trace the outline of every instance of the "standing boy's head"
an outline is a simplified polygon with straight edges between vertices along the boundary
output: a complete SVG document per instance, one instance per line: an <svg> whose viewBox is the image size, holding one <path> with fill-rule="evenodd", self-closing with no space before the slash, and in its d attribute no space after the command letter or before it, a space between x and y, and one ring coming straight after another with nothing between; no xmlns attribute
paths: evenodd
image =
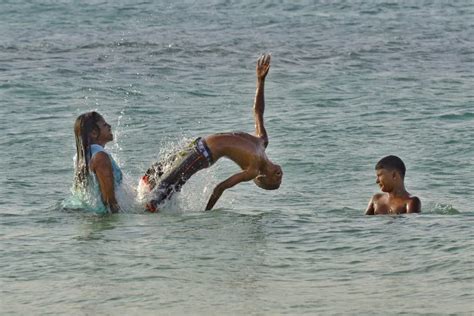
<svg viewBox="0 0 474 316"><path fill-rule="evenodd" d="M375 168L377 177L376 182L380 187L383 192L389 192L393 191L396 187L404 186L404 180L406 168L403 162L400 158L396 156L391 155L383 158L376 164Z"/></svg>

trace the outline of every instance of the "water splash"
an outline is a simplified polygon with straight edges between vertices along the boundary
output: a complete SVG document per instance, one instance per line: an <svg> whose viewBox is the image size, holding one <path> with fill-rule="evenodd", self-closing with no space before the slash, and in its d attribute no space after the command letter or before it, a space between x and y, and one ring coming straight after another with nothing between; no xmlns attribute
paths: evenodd
<svg viewBox="0 0 474 316"><path fill-rule="evenodd" d="M159 208L161 212L181 212L179 213L201 211L205 208L207 200L210 196L214 186L217 182L216 177L216 170L213 168L208 168L198 172L189 179L179 192L175 192L170 199L165 201ZM174 140L165 140L160 143L159 159L162 163L163 178L172 170L175 161L174 156L188 146L194 139L187 136L183 136ZM142 203L152 198L154 193L147 192L144 188L139 185L137 199Z"/></svg>
<svg viewBox="0 0 474 316"><path fill-rule="evenodd" d="M160 212L173 213L180 213L195 212L204 210L207 200L210 196L214 187L217 183L216 172L216 168L209 168L200 171L187 181L185 185L181 188L180 192L175 192L171 198L159 206ZM146 202L153 198L153 194L147 191L140 181L141 175L138 178L129 174L124 170L122 170L123 178L121 185L116 190L115 194L122 213L141 213L145 212L145 206ZM108 211L101 199L98 182L94 174L90 176L90 184L86 190L78 191L72 187L70 196L63 201L62 206L65 209L76 209L100 215L107 214ZM174 140L163 140L160 145L158 160L163 162L163 170L165 175L173 168L173 156L195 139L186 136L182 136ZM114 159L118 162L120 159L119 155L114 155Z"/></svg>
<svg viewBox="0 0 474 316"><path fill-rule="evenodd" d="M461 214L461 212L460 212L450 204L438 203L436 203L430 210L429 212L434 214L447 215L454 215Z"/></svg>
<svg viewBox="0 0 474 316"><path fill-rule="evenodd" d="M99 196L98 184L95 180L95 177L90 177L89 187L83 188L75 188L73 183L70 192L71 194L63 201L61 206L63 210L72 210L85 211L88 213L94 213L98 215L103 215L108 213L108 210L102 202L100 195Z"/></svg>

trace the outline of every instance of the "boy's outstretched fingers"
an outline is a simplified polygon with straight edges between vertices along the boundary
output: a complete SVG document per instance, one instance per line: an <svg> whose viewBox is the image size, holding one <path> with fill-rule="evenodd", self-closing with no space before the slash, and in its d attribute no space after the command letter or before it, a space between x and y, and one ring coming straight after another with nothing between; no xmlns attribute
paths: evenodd
<svg viewBox="0 0 474 316"><path fill-rule="evenodd" d="M264 54L260 56L257 62L257 66L256 67L257 71L257 75L259 79L264 79L267 74L270 67L271 54Z"/></svg>
<svg viewBox="0 0 474 316"><path fill-rule="evenodd" d="M262 54L258 60L257 65L258 63L258 66L268 65L270 63L271 55L272 54Z"/></svg>
<svg viewBox="0 0 474 316"><path fill-rule="evenodd" d="M270 64L271 56L271 55L272 54L268 53L263 55L265 56L264 59L264 64Z"/></svg>

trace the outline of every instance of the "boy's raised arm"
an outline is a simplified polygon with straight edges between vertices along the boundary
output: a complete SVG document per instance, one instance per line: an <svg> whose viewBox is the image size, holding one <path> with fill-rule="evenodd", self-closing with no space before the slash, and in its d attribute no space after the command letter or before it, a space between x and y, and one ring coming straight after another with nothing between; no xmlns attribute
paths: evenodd
<svg viewBox="0 0 474 316"><path fill-rule="evenodd" d="M264 126L264 120L263 118L265 106L264 97L264 84L266 76L269 70L270 66L271 54L264 54L258 59L256 69L257 81L257 85L256 92L253 109L254 109L255 126L256 132L257 137L264 139L264 146L267 147L268 143L268 138L266 130Z"/></svg>

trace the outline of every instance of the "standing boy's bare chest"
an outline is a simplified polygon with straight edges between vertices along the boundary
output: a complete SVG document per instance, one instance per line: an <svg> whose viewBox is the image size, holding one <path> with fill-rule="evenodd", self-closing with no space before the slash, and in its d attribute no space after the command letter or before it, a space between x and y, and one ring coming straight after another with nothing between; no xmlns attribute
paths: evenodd
<svg viewBox="0 0 474 316"><path fill-rule="evenodd" d="M390 198L386 196L375 201L374 206L374 214L399 214L406 213L407 207L406 201L402 199L394 198Z"/></svg>

